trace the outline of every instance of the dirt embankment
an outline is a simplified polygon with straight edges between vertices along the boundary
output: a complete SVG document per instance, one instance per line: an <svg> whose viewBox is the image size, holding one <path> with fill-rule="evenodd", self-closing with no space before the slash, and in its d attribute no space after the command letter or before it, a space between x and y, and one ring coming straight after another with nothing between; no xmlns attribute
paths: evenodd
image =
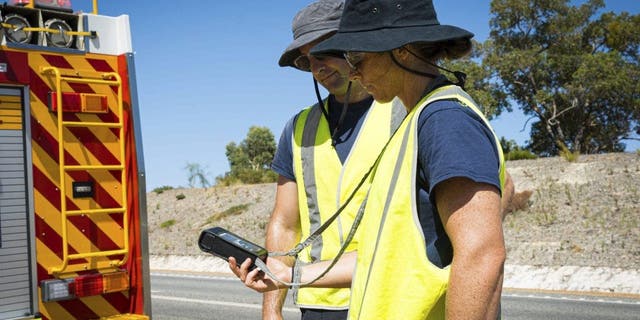
<svg viewBox="0 0 640 320"><path fill-rule="evenodd" d="M505 238L508 252L507 265L608 267L640 270L640 156L636 153L616 153L599 155L583 155L574 163L557 157L532 160L507 161L507 169L513 177L517 192L526 192L531 194L522 209L510 213L504 220ZM166 190L160 194L149 192L147 196L149 235L152 255L201 255L196 242L201 230L214 226L222 226L259 244L263 243L265 229L275 198L275 184L260 184L239 186Z"/></svg>

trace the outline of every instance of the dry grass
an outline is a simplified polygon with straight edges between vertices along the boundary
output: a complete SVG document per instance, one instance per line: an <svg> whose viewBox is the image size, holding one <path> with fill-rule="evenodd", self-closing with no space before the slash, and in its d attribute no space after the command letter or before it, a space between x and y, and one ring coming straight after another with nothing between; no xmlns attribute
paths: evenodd
<svg viewBox="0 0 640 320"><path fill-rule="evenodd" d="M561 158L552 158L509 162L507 167L514 180L517 190L533 190L530 200L530 206L516 210L505 218L505 233L509 262L516 264L601 266L640 269L640 196L640 157L632 152L624 154L584 155L574 162L568 162Z"/></svg>
<svg viewBox="0 0 640 320"><path fill-rule="evenodd" d="M533 193L533 190L525 190L521 192L515 192L511 201L507 207L506 212L511 213L524 210L530 207L531 204L530 199Z"/></svg>
<svg viewBox="0 0 640 320"><path fill-rule="evenodd" d="M512 212L505 217L504 226L505 237L508 253L507 264L553 266L567 265L640 269L640 153L619 153L599 155L582 155L573 162L569 162L560 157L512 161L507 162L507 168L514 180L516 194L512 203ZM241 235L258 244L264 244L264 232L275 198L275 184L167 190L160 194L147 193L151 254L200 255L196 241L202 229L212 225L221 226ZM161 228L161 223L172 219L176 221L170 228ZM185 199L177 201L177 194L185 194Z"/></svg>

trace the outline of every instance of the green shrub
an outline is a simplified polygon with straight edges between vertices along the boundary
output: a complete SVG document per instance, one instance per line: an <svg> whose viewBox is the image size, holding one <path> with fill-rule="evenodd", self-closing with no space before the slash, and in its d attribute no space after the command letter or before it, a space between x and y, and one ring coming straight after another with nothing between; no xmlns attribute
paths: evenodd
<svg viewBox="0 0 640 320"><path fill-rule="evenodd" d="M574 151L572 152L567 149L567 150L560 151L560 156L569 162L575 162L579 159L580 153L579 151Z"/></svg>
<svg viewBox="0 0 640 320"><path fill-rule="evenodd" d="M515 160L531 159L535 159L538 158L537 156L528 150L521 149L517 149L509 152L504 155L506 161Z"/></svg>
<svg viewBox="0 0 640 320"><path fill-rule="evenodd" d="M166 186L166 185L164 186L155 188L154 190L153 188L153 192L157 193L155 194L160 194L167 190L171 190L174 188L171 186Z"/></svg>
<svg viewBox="0 0 640 320"><path fill-rule="evenodd" d="M267 169L260 169L256 170L250 169L239 169L232 173L228 173L223 176L216 177L216 185L221 186L228 186L242 184L250 184L269 183L276 182L278 175L271 170Z"/></svg>
<svg viewBox="0 0 640 320"><path fill-rule="evenodd" d="M182 200L186 198L186 197L183 193L179 193L181 194L176 195L176 199L178 200Z"/></svg>
<svg viewBox="0 0 640 320"><path fill-rule="evenodd" d="M210 224L221 219L229 216L241 214L245 212L249 206L249 204L240 204L242 205L237 205L229 208L221 212L216 213L209 217L202 225L203 226Z"/></svg>
<svg viewBox="0 0 640 320"><path fill-rule="evenodd" d="M570 162L575 162L579 159L580 154L579 150L573 151L569 150L569 149L564 143L560 142L558 142L558 144L560 148L559 155L567 161Z"/></svg>
<svg viewBox="0 0 640 320"><path fill-rule="evenodd" d="M504 136L500 140L500 144L502 147L505 161L514 160L531 159L535 159L538 157L524 147L518 146L515 140L507 140Z"/></svg>
<svg viewBox="0 0 640 320"><path fill-rule="evenodd" d="M166 221L165 221L160 224L160 227L164 229L168 228L172 226L176 223L175 219L171 219Z"/></svg>
<svg viewBox="0 0 640 320"><path fill-rule="evenodd" d="M215 185L218 186L228 187L228 186L244 184L241 180L230 175L226 175L228 176L220 176L216 177L216 181Z"/></svg>

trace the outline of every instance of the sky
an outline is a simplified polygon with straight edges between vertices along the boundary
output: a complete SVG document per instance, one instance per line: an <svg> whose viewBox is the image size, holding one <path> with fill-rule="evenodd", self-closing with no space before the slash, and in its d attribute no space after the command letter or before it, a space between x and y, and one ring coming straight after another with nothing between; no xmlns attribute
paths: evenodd
<svg viewBox="0 0 640 320"><path fill-rule="evenodd" d="M106 1L99 1L99 13L110 16L129 15L133 42L146 175L147 191L162 186L188 186L187 163L196 163L205 169L211 182L229 170L224 147L231 142L239 143L244 140L251 126L269 127L277 142L287 120L300 110L314 103L315 97L311 74L277 66L277 61L292 39L291 22L295 14L313 0L298 0L170 1L164 0ZM474 32L476 40L481 42L487 39L489 32L489 0L433 0L440 23L458 26ZM498 136L513 140L523 146L529 137L529 126L525 127L526 119L515 107L513 112L503 114L491 123ZM640 0L605 0L607 11L640 13ZM74 9L89 11L92 0L73 0ZM628 144L628 152L640 148L640 143Z"/></svg>

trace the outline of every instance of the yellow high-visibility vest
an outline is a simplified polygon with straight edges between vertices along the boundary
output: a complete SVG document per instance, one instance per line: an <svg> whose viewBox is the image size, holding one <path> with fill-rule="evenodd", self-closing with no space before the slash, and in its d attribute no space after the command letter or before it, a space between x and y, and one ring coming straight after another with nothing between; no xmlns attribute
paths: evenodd
<svg viewBox="0 0 640 320"><path fill-rule="evenodd" d="M390 142L375 171L362 221L358 231L357 264L352 286L352 297L348 319L402 319L407 320L444 319L444 305L450 270L450 267L441 268L431 263L427 256L426 245L416 206L416 186L418 145L417 124L420 113L429 104L438 100L453 99L470 108L481 117L489 128L489 124L471 98L460 87L449 85L433 90L411 111ZM500 164L500 184L504 184L504 164L501 147L494 133Z"/></svg>
<svg viewBox="0 0 640 320"><path fill-rule="evenodd" d="M335 213L350 195L373 164L384 145L407 113L400 100L396 99L392 102L385 104L374 103L366 113L357 137L343 165L335 149L332 145L330 129L326 118L322 116L322 111L317 104L302 111L296 120L292 142L294 174L296 178L301 225L301 238L305 239ZM360 187L352 200L340 215L318 240L299 254L299 260L306 263L332 259L336 256L349 232L356 214L368 190L368 182ZM300 288L294 297L297 305L301 307L323 309L348 309L350 294L350 288ZM356 243L352 242L346 250L351 251L355 249Z"/></svg>

